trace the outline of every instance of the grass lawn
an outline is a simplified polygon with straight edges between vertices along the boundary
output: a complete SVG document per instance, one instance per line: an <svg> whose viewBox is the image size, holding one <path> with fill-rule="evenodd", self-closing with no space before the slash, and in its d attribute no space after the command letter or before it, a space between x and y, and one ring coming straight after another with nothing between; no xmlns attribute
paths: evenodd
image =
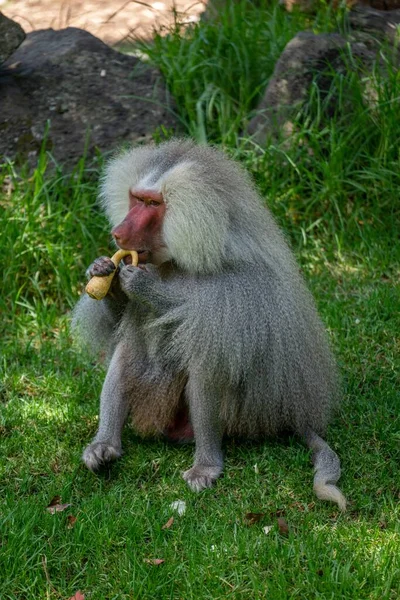
<svg viewBox="0 0 400 600"><path fill-rule="evenodd" d="M189 135L219 144L251 170L266 201L287 233L329 332L343 375L343 402L327 436L341 458L343 471L340 486L350 502L346 513L313 497L310 453L295 439L267 440L259 444L227 440L225 475L214 488L196 495L187 488L180 473L191 465L193 448L138 438L128 426L124 433L124 457L99 478L86 470L79 457L96 430L99 395L105 372L72 344L69 329L70 310L84 287L84 270L95 257L112 251L108 227L96 204L98 172L87 168L82 158L72 175L48 166L52 159L42 152L33 175L4 161L0 176L0 206L3 285L0 297L0 454L0 600L69 599L80 589L87 600L152 599L369 599L397 599L400 595L400 276L400 164L399 73L388 64L388 79L370 78L378 93L374 107L367 106L356 81L348 80L351 108L344 116L339 98L337 114L324 117L323 104L313 105L301 116L292 141L272 142L263 150L249 147L240 136L241 124L254 106L257 91L269 77L281 49L297 31L307 26L317 32L332 29L336 22L325 8L311 20L270 5L261 8L238 5L217 24L206 22L185 33L179 28L147 48L151 60L162 69L178 101L178 111ZM54 498L70 506L52 515L46 508ZM179 499L187 504L181 517L170 505Z"/></svg>

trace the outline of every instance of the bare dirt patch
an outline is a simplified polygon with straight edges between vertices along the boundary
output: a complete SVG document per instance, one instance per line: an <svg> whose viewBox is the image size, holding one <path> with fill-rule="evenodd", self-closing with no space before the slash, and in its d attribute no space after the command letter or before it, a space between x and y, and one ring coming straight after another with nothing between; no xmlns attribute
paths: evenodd
<svg viewBox="0 0 400 600"><path fill-rule="evenodd" d="M174 10L180 19L188 23L197 21L205 8L206 0L166 0L158 1L114 0L0 0L0 10L8 17L17 21L27 33L33 31L46 28L61 29L71 26L81 28L88 31L108 44L114 44L138 37L151 37L155 27L171 25L174 21Z"/></svg>

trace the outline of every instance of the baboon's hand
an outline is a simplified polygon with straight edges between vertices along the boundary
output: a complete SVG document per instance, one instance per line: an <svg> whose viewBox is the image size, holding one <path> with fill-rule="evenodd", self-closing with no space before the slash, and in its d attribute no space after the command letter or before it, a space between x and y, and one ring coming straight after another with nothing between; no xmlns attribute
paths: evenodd
<svg viewBox="0 0 400 600"><path fill-rule="evenodd" d="M119 276L119 280L121 289L128 297L135 296L141 296L143 291L144 285L142 284L146 284L146 280L150 280L154 278L144 269L131 265L125 265L120 269Z"/></svg>
<svg viewBox="0 0 400 600"><path fill-rule="evenodd" d="M88 268L86 272L86 277L87 275L88 280L95 276L101 277L109 275L114 272L116 268L110 257L102 256L96 259Z"/></svg>

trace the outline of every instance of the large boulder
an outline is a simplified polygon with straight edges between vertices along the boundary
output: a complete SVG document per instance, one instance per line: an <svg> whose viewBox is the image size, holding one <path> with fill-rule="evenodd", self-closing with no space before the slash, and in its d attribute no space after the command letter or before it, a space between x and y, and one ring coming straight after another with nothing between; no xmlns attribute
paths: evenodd
<svg viewBox="0 0 400 600"><path fill-rule="evenodd" d="M18 47L23 41L25 37L25 33L20 25L14 21L8 18L0 12L0 64L4 62Z"/></svg>
<svg viewBox="0 0 400 600"><path fill-rule="evenodd" d="M276 65L272 76L254 117L249 124L248 132L258 144L263 145L270 136L289 135L293 129L293 118L303 105L309 94L310 87L313 80L317 82L321 95L328 95L330 91L332 80L336 73L347 73L351 63L351 69L361 65L368 69L373 64L376 56L376 50L369 48L364 42L355 42L351 44L352 61L346 61L346 51L348 51L348 41L338 33L326 34L314 34L310 32L299 32L286 46Z"/></svg>
<svg viewBox="0 0 400 600"><path fill-rule="evenodd" d="M353 29L361 31L392 43L398 44L400 37L399 29L400 25L400 0L396 0L399 8L392 10L378 10L365 6L356 6L349 14L349 21Z"/></svg>
<svg viewBox="0 0 400 600"><path fill-rule="evenodd" d="M28 158L33 165L46 136L46 147L59 163L72 166L83 153L86 145L88 156L93 158L96 148L102 151L110 151L125 142L137 142L150 137L160 125L168 129L177 129L177 121L171 109L171 102L159 72L137 58L117 52L87 32L75 27L57 31L49 29L32 32L3 66L0 76L1 131L0 142L0 153L24 161ZM48 122L50 127L45 135Z"/></svg>

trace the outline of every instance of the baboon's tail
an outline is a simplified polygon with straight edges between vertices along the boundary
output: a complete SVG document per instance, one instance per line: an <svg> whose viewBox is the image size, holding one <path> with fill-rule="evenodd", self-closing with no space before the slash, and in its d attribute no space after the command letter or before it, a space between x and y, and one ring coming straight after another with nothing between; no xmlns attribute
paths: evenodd
<svg viewBox="0 0 400 600"><path fill-rule="evenodd" d="M312 460L314 467L314 491L319 499L331 501L337 503L339 507L343 512L346 508L346 500L343 494L335 484L339 480L341 473L339 457L329 446L326 442L310 429L307 429L303 436L304 441L312 451Z"/></svg>

